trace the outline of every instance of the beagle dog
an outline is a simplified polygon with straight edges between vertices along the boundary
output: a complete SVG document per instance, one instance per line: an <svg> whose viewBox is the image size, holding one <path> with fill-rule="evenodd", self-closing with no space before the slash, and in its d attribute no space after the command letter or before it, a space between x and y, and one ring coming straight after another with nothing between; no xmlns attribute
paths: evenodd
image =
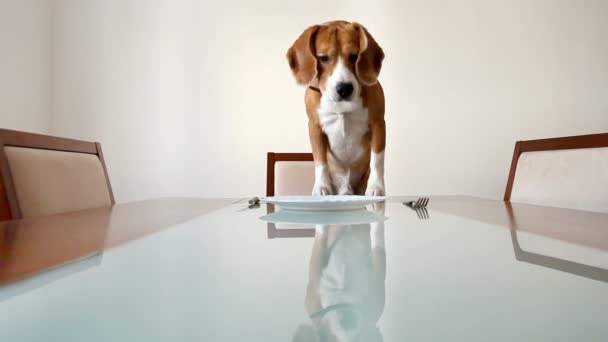
<svg viewBox="0 0 608 342"><path fill-rule="evenodd" d="M385 196L384 171L385 127L384 115L385 105L383 90L377 79L379 74L384 56L383 50L365 28L361 24L342 21L333 21L307 28L292 45L287 52L288 63L298 84L307 86L305 97L306 110L309 118L309 133L315 164L315 183L312 191L312 195L357 194Z"/></svg>

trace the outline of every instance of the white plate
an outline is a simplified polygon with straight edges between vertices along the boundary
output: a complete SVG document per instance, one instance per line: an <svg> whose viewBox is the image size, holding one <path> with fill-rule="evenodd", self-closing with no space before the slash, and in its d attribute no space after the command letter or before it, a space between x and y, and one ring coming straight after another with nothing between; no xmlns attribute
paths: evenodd
<svg viewBox="0 0 608 342"><path fill-rule="evenodd" d="M285 210L327 211L353 210L360 209L364 209L366 205L385 201L387 197L376 196L336 195L338 196L278 196L261 198L263 201L280 206L280 207Z"/></svg>
<svg viewBox="0 0 608 342"><path fill-rule="evenodd" d="M277 224L325 224L348 225L368 224L375 222L381 222L386 220L385 216L366 210L350 210L345 212L335 211L303 211L282 210L260 217L261 220Z"/></svg>

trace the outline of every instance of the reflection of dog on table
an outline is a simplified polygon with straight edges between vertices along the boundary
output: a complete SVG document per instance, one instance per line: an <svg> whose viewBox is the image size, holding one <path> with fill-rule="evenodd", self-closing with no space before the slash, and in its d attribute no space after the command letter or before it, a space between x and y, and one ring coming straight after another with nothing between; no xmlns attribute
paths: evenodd
<svg viewBox="0 0 608 342"><path fill-rule="evenodd" d="M384 222L375 223L358 225L317 225L309 268L309 281L306 293L305 308L313 324L300 324L292 341L383 341L382 336L376 324L384 311L386 262L384 239Z"/></svg>

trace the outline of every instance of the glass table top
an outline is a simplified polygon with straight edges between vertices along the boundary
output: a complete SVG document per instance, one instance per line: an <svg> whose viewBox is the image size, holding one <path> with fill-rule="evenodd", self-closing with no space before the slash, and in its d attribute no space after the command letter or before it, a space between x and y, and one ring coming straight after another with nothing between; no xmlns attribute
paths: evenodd
<svg viewBox="0 0 608 342"><path fill-rule="evenodd" d="M0 341L453 341L608 341L608 215L535 207L464 198L431 200L428 210L416 212L395 198L366 212L290 214L268 205L248 209L246 200L225 206L120 244L116 244L22 280L0 285Z"/></svg>

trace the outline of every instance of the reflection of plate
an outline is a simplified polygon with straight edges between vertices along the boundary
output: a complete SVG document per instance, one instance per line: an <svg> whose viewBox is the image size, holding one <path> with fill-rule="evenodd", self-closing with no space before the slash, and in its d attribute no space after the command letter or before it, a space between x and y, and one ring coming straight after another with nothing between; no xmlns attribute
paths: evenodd
<svg viewBox="0 0 608 342"><path fill-rule="evenodd" d="M260 217L261 220L274 223L312 224L342 224L346 225L361 224L367 224L375 222L385 221L386 217L376 213L362 209L343 212L335 211L319 211L315 212L311 211L295 211L283 210Z"/></svg>
<svg viewBox="0 0 608 342"><path fill-rule="evenodd" d="M265 202L278 205L283 209L288 210L311 211L330 211L347 210L364 209L366 205L385 201L387 197L375 196L364 196L347 195L343 196L278 196L262 198Z"/></svg>

